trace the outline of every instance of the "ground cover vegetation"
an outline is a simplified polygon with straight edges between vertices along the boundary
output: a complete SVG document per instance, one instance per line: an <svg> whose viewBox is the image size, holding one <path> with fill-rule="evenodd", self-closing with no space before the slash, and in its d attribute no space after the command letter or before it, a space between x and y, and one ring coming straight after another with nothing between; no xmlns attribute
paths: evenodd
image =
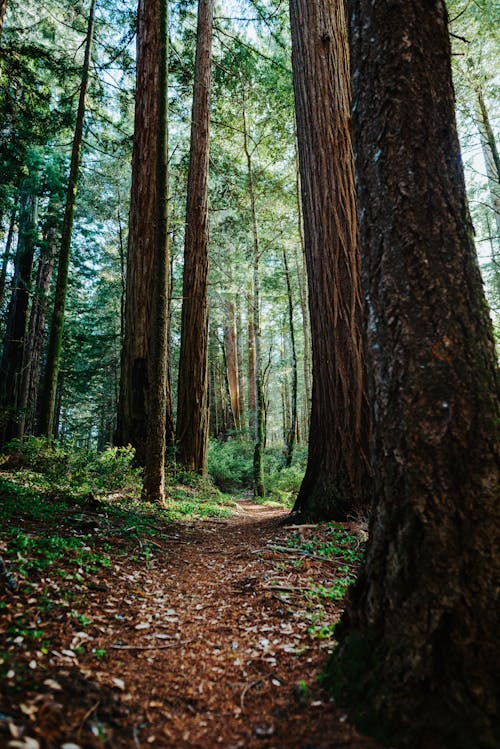
<svg viewBox="0 0 500 749"><path fill-rule="evenodd" d="M492 749L500 743L495 717L495 578L498 572L498 372L495 343L500 333L500 160L498 148L498 6L488 0L378 4L363 0L176 0L49 0L45 3L0 1L0 578L4 591L0 599L0 740L12 747L271 746L390 746L432 749Z"/></svg>

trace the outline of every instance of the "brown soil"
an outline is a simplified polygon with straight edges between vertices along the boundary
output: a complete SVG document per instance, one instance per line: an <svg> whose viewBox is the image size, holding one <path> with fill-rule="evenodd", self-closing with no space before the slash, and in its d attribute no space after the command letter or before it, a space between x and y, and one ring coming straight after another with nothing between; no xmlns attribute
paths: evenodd
<svg viewBox="0 0 500 749"><path fill-rule="evenodd" d="M330 623L341 613L336 603L328 601L319 610L305 594L312 584L331 584L336 565L287 554L267 546L283 546L292 532L284 524L285 512L242 501L237 515L229 521L206 521L168 526L154 543L158 552L148 564L117 553L114 566L98 574L83 592L76 586L78 612L92 621L84 628L67 609L40 615L41 590L61 585L45 572L32 599L16 593L0 596L9 606L2 611L1 638L5 638L13 615L32 611L32 626L42 630L49 645L44 652L20 643L15 677L11 671L0 689L0 746L51 749L146 747L204 748L319 749L334 747L353 749L377 749L374 741L359 736L317 681L332 642L312 637L308 631L315 614Z"/></svg>

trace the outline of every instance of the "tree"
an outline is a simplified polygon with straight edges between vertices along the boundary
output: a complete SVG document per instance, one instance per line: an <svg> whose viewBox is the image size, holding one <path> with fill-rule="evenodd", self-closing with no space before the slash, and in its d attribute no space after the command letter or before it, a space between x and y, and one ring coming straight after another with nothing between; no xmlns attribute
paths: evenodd
<svg viewBox="0 0 500 749"><path fill-rule="evenodd" d="M167 440L167 427L170 433L170 425L166 418L170 408L169 393L168 346L169 300L170 296L169 281L168 206L168 0L159 0L159 26L158 75L156 92L158 117L156 136L155 215L155 240L153 264L153 300L150 331L151 337L151 368L150 411L148 417L148 434L143 486L144 497L149 501L164 502L165 466L165 455Z"/></svg>
<svg viewBox="0 0 500 749"><path fill-rule="evenodd" d="M191 128L191 140L186 215L183 286L183 296L178 396L177 429L176 435L178 447L179 461L189 470L206 475L209 425L208 392L208 181L210 126L210 98L212 71L212 32L214 8L214 0L199 0L194 89Z"/></svg>
<svg viewBox="0 0 500 749"><path fill-rule="evenodd" d="M135 448L137 464L145 466L150 417L155 411L156 407L151 390L154 373L152 353L156 324L153 318L151 290L155 282L155 264L158 253L168 253L166 246L159 248L156 227L158 205L157 166L161 157L157 153L159 145L158 135L165 128L166 139L166 107L163 108L163 120L160 120L160 107L163 101L159 85L162 38L162 28L160 24L160 0L145 0L139 3L137 23L137 59L134 137L128 243L125 314L125 329L121 365L120 394L116 443L122 445L130 444ZM167 444L173 444L173 434L169 365L167 360L167 376L165 386Z"/></svg>
<svg viewBox="0 0 500 749"><path fill-rule="evenodd" d="M313 357L313 385L308 466L294 508L305 517L341 520L368 506L371 492L367 446L368 434L368 408L365 390L362 336L362 314L353 155L350 128L350 89L346 21L343 3L291 0L290 5L297 128L304 222L304 238L307 264Z"/></svg>
<svg viewBox="0 0 500 749"><path fill-rule="evenodd" d="M79 94L79 99L73 140L69 175L58 262L58 269L44 378L43 388L40 400L40 432L48 437L52 436L59 368L60 364L69 268L74 214L79 170L80 166L87 91L94 29L95 7L95 0L91 0L88 17L84 56Z"/></svg>
<svg viewBox="0 0 500 749"><path fill-rule="evenodd" d="M363 274L368 303L367 333L373 405L373 446L376 500L371 521L366 560L338 633L341 643L331 671L338 698L348 704L362 729L400 746L464 749L494 748L499 743L495 681L498 674L497 621L494 593L499 576L498 536L499 518L498 381L492 332L475 253L455 123L447 17L444 3L376 3L366 0L352 2L352 41L355 133L363 255Z"/></svg>
<svg viewBox="0 0 500 749"><path fill-rule="evenodd" d="M11 284L12 290L7 315L7 323L0 366L0 407L2 412L0 419L0 448L13 437L18 436L17 424L21 418L20 403L24 373L23 364L31 285L32 266L35 249L38 217L39 165L36 153L26 170L28 174L23 181L20 191L19 224L18 242L14 266L14 273Z"/></svg>

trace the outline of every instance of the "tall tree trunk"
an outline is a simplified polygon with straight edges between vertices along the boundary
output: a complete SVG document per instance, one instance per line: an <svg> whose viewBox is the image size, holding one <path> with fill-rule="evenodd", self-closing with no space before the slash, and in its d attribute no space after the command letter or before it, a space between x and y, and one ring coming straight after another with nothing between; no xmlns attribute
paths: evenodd
<svg viewBox="0 0 500 749"><path fill-rule="evenodd" d="M291 284L288 263L286 253L283 249L283 260L287 290L288 304L288 316L292 364L292 386L290 410L291 412L291 420L289 430L286 436L285 452L284 467L290 467L292 463L294 449L297 431L297 401L298 379L298 372L294 322L293 318L294 314L293 302Z"/></svg>
<svg viewBox="0 0 500 749"><path fill-rule="evenodd" d="M159 86L160 46L160 0L140 0L138 10L136 92L131 194L128 238L124 338L121 359L120 395L117 424L116 445L133 445L137 464L145 466L149 417L156 408L150 389L153 378L152 350L153 320L151 291L155 282L156 223L157 199L156 171L158 142L157 134L164 124L160 119L159 108L160 91ZM166 392L167 411L166 418L167 445L173 443L173 427L170 380L167 373Z"/></svg>
<svg viewBox="0 0 500 749"><path fill-rule="evenodd" d="M23 364L31 284L32 267L36 240L38 203L36 178L27 178L21 190L18 243L15 261L11 297L7 314L7 323L0 368L0 407L2 412L0 420L0 447L18 434L18 423L22 416L20 398L23 375Z"/></svg>
<svg viewBox="0 0 500 749"><path fill-rule="evenodd" d="M495 219L496 235L495 247L500 247L500 157L483 94L481 87L479 85L476 89L477 100L476 109L476 119L479 132L489 185L489 189L492 202L492 207Z"/></svg>
<svg viewBox="0 0 500 749"><path fill-rule="evenodd" d="M57 385L61 354L70 258L73 222L79 170L80 166L85 112L85 102L89 77L94 26L95 8L95 0L91 0L89 11L83 64L76 121L72 147L70 169L58 262L58 270L48 346L45 373L40 408L40 432L49 438L52 434Z"/></svg>
<svg viewBox="0 0 500 749"><path fill-rule="evenodd" d="M165 497L165 457L167 442L170 436L170 419L168 347L169 335L169 306L170 292L169 275L170 267L168 225L168 0L160 0L159 17L158 77L156 95L158 103L158 114L156 139L155 243L153 265L153 279L152 294L153 298L151 322L151 372L150 403L151 407L148 417L148 433L143 485L144 496L146 500L162 503Z"/></svg>
<svg viewBox="0 0 500 749"><path fill-rule="evenodd" d="M499 502L498 380L493 338L473 241L455 121L447 16L444 3L415 2L375 3L370 0L354 0L352 20L354 112L364 277L368 308L367 333L374 410L373 441L375 496L366 561L352 595L341 631L334 680L341 699L350 706L361 727L398 746L467 749L491 749L500 745L498 714L498 612L493 595L500 578L498 547Z"/></svg>
<svg viewBox="0 0 500 749"><path fill-rule="evenodd" d="M10 259L15 228L15 224L17 209L17 197L11 212L6 242L2 259L2 264L0 270L0 309L2 305L4 297L8 263Z"/></svg>
<svg viewBox="0 0 500 749"><path fill-rule="evenodd" d="M246 408L245 403L245 383L244 370L243 341L241 304L239 299L236 299L236 334L237 352L238 374L238 390L240 422L240 429L244 428Z"/></svg>
<svg viewBox="0 0 500 749"><path fill-rule="evenodd" d="M260 252L256 210L252 156L249 143L249 137L246 114L244 109L243 116L244 149L247 165L247 177L253 238L253 284L252 313L253 320L254 354L255 408L253 420L254 432L253 485L254 495L260 497L265 495L264 484L263 453L265 445L265 408L262 366L260 315L260 289L259 268Z"/></svg>
<svg viewBox="0 0 500 749"><path fill-rule="evenodd" d="M343 520L353 512L368 508L371 492L368 452L368 403L365 390L362 336L362 312L353 155L350 128L350 89L347 33L344 4L329 0L290 0L294 81L304 224L304 236L308 274L313 360L313 386L308 465L294 508L306 517Z"/></svg>
<svg viewBox="0 0 500 749"><path fill-rule="evenodd" d="M256 407L255 370L255 339L253 313L252 293L250 283L250 288L247 294L247 327L248 349L248 426L253 435L254 429Z"/></svg>
<svg viewBox="0 0 500 749"><path fill-rule="evenodd" d="M182 318L178 395L177 430L176 434L180 461L186 469L205 475L207 470L209 416L208 409L208 188L210 125L210 96L212 73L212 34L214 7L214 0L198 0L198 22L191 132L190 162L188 179L184 260Z"/></svg>
<svg viewBox="0 0 500 749"><path fill-rule="evenodd" d="M241 429L240 396L239 395L239 377L238 358L237 335L235 309L234 301L227 300L225 304L224 345L228 385L232 411L234 420L235 429Z"/></svg>
<svg viewBox="0 0 500 749"><path fill-rule="evenodd" d="M303 410L303 439L308 440L312 392L311 370L311 345L310 322L308 307L307 284L307 273L303 227L303 217L300 184L300 176L297 152L296 157L296 190L298 225L298 229L300 245L300 252L296 251L295 258L299 290L299 296L301 309L304 345L303 360L303 368L305 399Z"/></svg>
<svg viewBox="0 0 500 749"><path fill-rule="evenodd" d="M24 360L22 384L20 395L20 401L21 417L19 421L16 436L21 438L25 432L33 433L37 408L38 393L44 332L49 292L57 249L58 236L57 221L53 208L49 206L49 220L45 227L43 242L39 259L34 293L32 301L27 337L24 353Z"/></svg>

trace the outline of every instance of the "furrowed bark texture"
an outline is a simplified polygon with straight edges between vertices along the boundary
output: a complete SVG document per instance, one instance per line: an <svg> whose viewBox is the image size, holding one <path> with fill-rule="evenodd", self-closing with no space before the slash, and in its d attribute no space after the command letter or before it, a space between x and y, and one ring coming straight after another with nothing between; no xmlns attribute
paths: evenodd
<svg viewBox="0 0 500 749"><path fill-rule="evenodd" d="M499 747L495 677L500 671L496 641L498 635L499 517L498 383L492 333L476 257L467 205L455 120L445 3L423 0L380 2L357 0L352 3L353 86L364 281L367 294L367 334L374 416L373 439L376 491L366 560L339 633L341 647L333 667L335 689L357 718L360 727L396 745L430 749Z"/></svg>
<svg viewBox="0 0 500 749"><path fill-rule="evenodd" d="M150 406L143 485L143 493L146 500L163 503L165 496L165 456L167 440L167 431L170 425L167 417L169 409L168 384L169 301L170 297L169 280L170 265L168 227L168 0L159 0L159 10L158 83L156 91L158 114L156 132L156 181L154 223L155 227L152 290L153 299L150 326L151 355Z"/></svg>
<svg viewBox="0 0 500 749"><path fill-rule="evenodd" d="M116 440L119 445L131 444L136 450L136 463L145 465L149 415L156 406L150 392L152 377L152 310L155 273L154 267L156 242L156 187L157 135L159 124L159 99L158 95L160 48L160 0L140 0L138 10L136 91L131 193L127 261L124 336L121 364L120 395ZM166 421L167 443L173 443L173 430L170 383L167 375L166 389L167 409Z"/></svg>
<svg viewBox="0 0 500 749"><path fill-rule="evenodd" d="M189 470L207 474L209 418L208 397L208 189L209 148L210 132L210 96L212 72L212 31L214 7L214 0L199 0L195 77L191 130L191 141L186 214L186 232L184 256L183 297L178 396L177 430L178 460Z"/></svg>
<svg viewBox="0 0 500 749"><path fill-rule="evenodd" d="M290 0L294 82L304 225L304 236L308 275L313 367L313 384L308 466L294 509L309 518L345 519L350 513L367 507L370 495L368 452L368 407L364 384L362 332L362 312L353 155L350 128L350 90L347 34L344 4L328 0Z"/></svg>

